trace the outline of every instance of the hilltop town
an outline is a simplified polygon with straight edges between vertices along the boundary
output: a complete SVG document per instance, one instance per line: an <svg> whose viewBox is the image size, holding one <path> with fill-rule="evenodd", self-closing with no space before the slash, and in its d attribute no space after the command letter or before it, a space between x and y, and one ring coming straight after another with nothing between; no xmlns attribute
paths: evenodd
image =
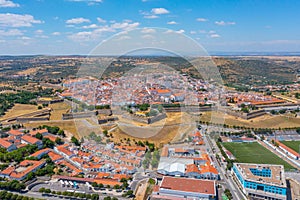
<svg viewBox="0 0 300 200"><path fill-rule="evenodd" d="M233 86L228 79L224 81L226 85L221 85L214 80L205 80L186 63L179 61L183 66L175 66L171 58L126 57L116 59L101 77L93 74L94 68L85 71L78 68L80 62L92 64L98 59L108 61L110 57L95 57L89 58L71 57L3 58L0 63L4 72L1 76L0 139L0 195L17 195L21 198L42 199L219 199L299 199L299 177L300 113L299 77L295 75L294 79L284 83L281 78L275 84L249 82ZM6 67L22 61L26 69ZM216 58L218 67L227 58ZM269 58L250 58L256 63ZM228 73L220 75L227 77Z"/></svg>

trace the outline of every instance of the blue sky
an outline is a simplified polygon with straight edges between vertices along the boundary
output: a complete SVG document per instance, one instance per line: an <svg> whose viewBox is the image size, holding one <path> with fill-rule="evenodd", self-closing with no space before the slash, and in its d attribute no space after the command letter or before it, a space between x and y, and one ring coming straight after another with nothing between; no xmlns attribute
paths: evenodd
<svg viewBox="0 0 300 200"><path fill-rule="evenodd" d="M171 29L175 32L184 34L199 43L209 52L221 51L226 52L291 52L300 51L300 1L296 0L239 0L197 0L88 0L0 0L0 54L4 55L15 54L87 54L102 41L107 39L113 35L123 31L129 31L134 28L155 27Z"/></svg>

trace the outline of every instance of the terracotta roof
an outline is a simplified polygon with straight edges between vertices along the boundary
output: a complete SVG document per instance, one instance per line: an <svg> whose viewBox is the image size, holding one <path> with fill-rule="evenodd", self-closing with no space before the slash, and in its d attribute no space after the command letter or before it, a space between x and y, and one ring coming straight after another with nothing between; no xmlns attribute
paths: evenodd
<svg viewBox="0 0 300 200"><path fill-rule="evenodd" d="M118 180L112 179L100 179L96 178L95 180L94 178L94 182L98 183L96 184L100 184L100 183L104 185L108 185L112 186L117 185L121 185L121 184Z"/></svg>
<svg viewBox="0 0 300 200"><path fill-rule="evenodd" d="M31 172L42 165L45 164L45 161L39 161L29 160L25 160L23 161L19 164L20 166L26 168L22 171L16 171L14 170L10 175L11 178L20 179L21 179L27 176L28 173Z"/></svg>
<svg viewBox="0 0 300 200"><path fill-rule="evenodd" d="M0 146L1 146L7 149L8 148L13 144L1 138L0 139Z"/></svg>
<svg viewBox="0 0 300 200"><path fill-rule="evenodd" d="M47 133L48 133L48 130L46 129L40 129L42 130L36 129L38 130L32 130L28 133L32 136L34 136L38 133L42 134Z"/></svg>
<svg viewBox="0 0 300 200"><path fill-rule="evenodd" d="M161 157L168 157L169 153L168 149L169 151L168 146L167 148L166 146L162 148Z"/></svg>
<svg viewBox="0 0 300 200"><path fill-rule="evenodd" d="M188 173L193 173L191 172L196 173L200 173L200 171L197 166L198 165L192 164L188 164L187 166L186 164L186 168L185 172Z"/></svg>
<svg viewBox="0 0 300 200"><path fill-rule="evenodd" d="M58 160L63 159L63 156L60 155L54 152L50 151L48 154L51 160L54 162Z"/></svg>
<svg viewBox="0 0 300 200"><path fill-rule="evenodd" d="M192 192L196 193L207 194L216 195L215 185L215 181L207 180L196 179L186 178L180 178L168 177L164 176L162 181L160 187L161 188L172 190L188 192Z"/></svg>
<svg viewBox="0 0 300 200"><path fill-rule="evenodd" d="M19 130L15 130L13 129L9 131L8 130L8 134L16 136L20 136L25 134Z"/></svg>
<svg viewBox="0 0 300 200"><path fill-rule="evenodd" d="M1 174L8 175L10 175L15 169L15 167L14 166L10 166L5 169L1 171Z"/></svg>
<svg viewBox="0 0 300 200"><path fill-rule="evenodd" d="M123 178L127 179L131 177L130 176L126 174L114 174L112 178L114 179L121 180Z"/></svg>
<svg viewBox="0 0 300 200"><path fill-rule="evenodd" d="M49 148L44 148L46 149L42 149L30 155L30 156L35 157L37 157L42 154L46 154L52 150Z"/></svg>
<svg viewBox="0 0 300 200"><path fill-rule="evenodd" d="M111 176L110 175L110 173L103 172L99 172L97 175L97 178L103 178Z"/></svg>
<svg viewBox="0 0 300 200"><path fill-rule="evenodd" d="M299 158L300 158L300 154L292 149L288 147L282 143L277 140L276 141L279 145L281 147L295 156Z"/></svg>
<svg viewBox="0 0 300 200"><path fill-rule="evenodd" d="M45 136L44 137L44 138L48 138L50 140L54 142L57 140L55 139L59 137L51 135L47 135Z"/></svg>
<svg viewBox="0 0 300 200"><path fill-rule="evenodd" d="M28 143L33 144L34 144L38 143L40 140L31 136L27 135L25 135L20 138Z"/></svg>

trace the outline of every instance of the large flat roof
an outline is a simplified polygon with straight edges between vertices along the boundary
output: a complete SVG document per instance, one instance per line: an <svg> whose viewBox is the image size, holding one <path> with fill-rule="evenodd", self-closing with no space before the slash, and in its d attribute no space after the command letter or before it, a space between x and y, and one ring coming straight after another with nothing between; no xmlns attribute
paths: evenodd
<svg viewBox="0 0 300 200"><path fill-rule="evenodd" d="M286 187L286 182L284 172L284 166L282 165L259 164L241 163L234 163L234 164L238 170L245 180L256 182L263 183L271 185L275 185L281 187ZM268 176L266 177L253 174L250 169L255 169L260 170L267 169L271 170L271 173L269 177Z"/></svg>
<svg viewBox="0 0 300 200"><path fill-rule="evenodd" d="M209 180L205 180L189 178L182 178L170 177L164 176L160 186L160 189L166 189L179 191L190 192L199 193L203 194L216 195L215 181Z"/></svg>

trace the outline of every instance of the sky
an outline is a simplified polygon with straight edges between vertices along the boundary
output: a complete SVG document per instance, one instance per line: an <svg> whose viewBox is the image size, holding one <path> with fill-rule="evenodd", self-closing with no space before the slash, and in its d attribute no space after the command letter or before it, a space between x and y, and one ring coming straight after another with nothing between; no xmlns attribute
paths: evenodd
<svg viewBox="0 0 300 200"><path fill-rule="evenodd" d="M119 43L129 38L132 30L138 28L144 30L144 36L138 42L142 43L154 37L150 35L151 31L147 32L148 37L145 36L146 30L152 30L157 28L183 35L201 46L210 53L215 52L300 52L300 0L192 0L0 0L0 55L33 55L37 54L58 55L71 55L78 54L87 55L102 42L110 40L116 34L124 34L118 39ZM173 43L184 48L186 42L174 39Z"/></svg>

